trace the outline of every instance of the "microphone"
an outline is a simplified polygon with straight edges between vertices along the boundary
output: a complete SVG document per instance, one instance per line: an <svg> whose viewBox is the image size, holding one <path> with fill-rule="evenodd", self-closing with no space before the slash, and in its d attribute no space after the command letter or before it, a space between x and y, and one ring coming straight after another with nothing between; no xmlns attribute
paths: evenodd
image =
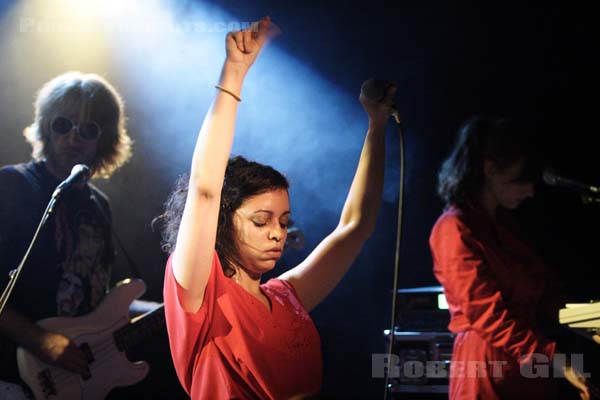
<svg viewBox="0 0 600 400"><path fill-rule="evenodd" d="M384 101L387 90L390 86L390 82L388 81L371 78L367 80L362 84L361 89L361 94L367 99L373 102L380 103ZM398 125L401 122L398 111L393 107L392 115Z"/></svg>
<svg viewBox="0 0 600 400"><path fill-rule="evenodd" d="M303 232L299 229L295 227L292 227L287 230L288 232L286 242L284 246L284 252L290 248L298 250L304 248L305 238Z"/></svg>
<svg viewBox="0 0 600 400"><path fill-rule="evenodd" d="M85 183L89 179L90 175L90 168L86 165L82 164L78 164L73 167L70 175L63 181L58 185L53 194L52 197L57 198L64 191L70 187L74 184L79 183Z"/></svg>
<svg viewBox="0 0 600 400"><path fill-rule="evenodd" d="M543 182L550 186L564 187L571 189L582 192L600 193L600 187L590 185L583 183L567 178L555 174L553 170L549 169L545 169L542 176Z"/></svg>

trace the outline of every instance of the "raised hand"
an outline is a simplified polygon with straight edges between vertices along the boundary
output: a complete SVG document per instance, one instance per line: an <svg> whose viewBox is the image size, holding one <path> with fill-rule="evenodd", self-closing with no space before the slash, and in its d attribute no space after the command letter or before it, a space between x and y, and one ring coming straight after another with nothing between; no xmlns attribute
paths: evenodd
<svg viewBox="0 0 600 400"><path fill-rule="evenodd" d="M250 29L232 32L228 33L226 37L226 51L227 57L226 62L240 65L247 69L253 64L263 46L277 35L280 31L275 24L271 22L270 17L267 16L259 21L253 23Z"/></svg>
<svg viewBox="0 0 600 400"><path fill-rule="evenodd" d="M394 103L393 98L398 87L392 82L388 80L385 84L385 95L382 101L377 102L367 99L362 92L358 98L369 117L370 123L379 126L385 125L390 117L390 116L394 110Z"/></svg>

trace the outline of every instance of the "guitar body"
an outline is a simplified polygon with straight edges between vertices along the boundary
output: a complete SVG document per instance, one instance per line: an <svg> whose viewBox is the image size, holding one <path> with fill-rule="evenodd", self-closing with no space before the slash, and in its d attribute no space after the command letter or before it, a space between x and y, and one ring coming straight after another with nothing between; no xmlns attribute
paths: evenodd
<svg viewBox="0 0 600 400"><path fill-rule="evenodd" d="M91 376L87 379L63 369L44 363L23 348L16 350L20 376L28 385L37 399L74 399L97 400L104 399L113 388L135 384L145 378L149 371L149 365L145 362L129 362L124 351L120 349L114 335L115 332L129 323L129 305L145 292L145 284L140 280L126 280L119 283L93 312L81 317L60 317L41 320L37 323L47 330L63 334L75 342L87 354Z"/></svg>

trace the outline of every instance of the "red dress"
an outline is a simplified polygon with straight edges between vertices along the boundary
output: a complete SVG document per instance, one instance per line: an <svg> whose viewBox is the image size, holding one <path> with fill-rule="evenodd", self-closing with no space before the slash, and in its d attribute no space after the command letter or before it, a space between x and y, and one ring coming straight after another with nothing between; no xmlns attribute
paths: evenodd
<svg viewBox="0 0 600 400"><path fill-rule="evenodd" d="M271 279L260 288L270 302L271 310L224 274L218 257L215 253L202 307L195 313L184 312L179 299L181 288L174 277L171 265L171 257L167 263L164 288L164 299L166 319L172 356L180 382L193 400L206 399L288 399L317 393L320 389L322 374L322 365L319 335L310 317L300 302L292 285L285 280Z"/></svg>
<svg viewBox="0 0 600 400"><path fill-rule="evenodd" d="M464 210L450 208L437 220L430 237L430 245L433 257L435 277L443 285L451 316L449 330L456 333L450 371L450 399L519 399L526 395L528 399L548 399L554 397L555 391L551 379L534 378L529 373L542 375L543 370L536 367L552 369L551 363L556 343L543 338L536 327L536 313L544 288L544 267L539 258L521 241L500 224L496 224L481 210L467 206Z"/></svg>

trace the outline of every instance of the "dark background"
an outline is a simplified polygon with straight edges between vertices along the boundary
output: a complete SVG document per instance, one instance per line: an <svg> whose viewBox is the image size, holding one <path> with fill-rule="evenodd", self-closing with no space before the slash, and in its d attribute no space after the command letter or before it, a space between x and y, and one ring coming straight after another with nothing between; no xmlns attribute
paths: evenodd
<svg viewBox="0 0 600 400"><path fill-rule="evenodd" d="M428 246L428 233L443 207L435 193L436 171L448 152L461 121L475 113L528 116L538 127L539 146L546 154L549 164L566 176L593 184L600 184L596 146L599 83L598 26L594 13L580 2L552 1L536 2L352 1L323 1L283 2L260 0L251 2L235 1L210 1L243 21L269 14L285 31L276 44L345 92L356 96L361 83L370 76L395 80L398 84L397 106L401 113L406 137L406 193L399 279L399 288L435 285ZM384 352L383 330L389 326L397 214L399 153L397 134L390 125L386 166L386 193L375 232L355 264L333 294L312 313L322 338L325 370L323 394L340 398L380 398L384 381L371 378L371 354ZM577 195L563 190L540 187L540 195L524 204L520 214L535 245L557 270L565 292L579 302L598 299L596 250L599 244L596 228L600 220L600 206L582 205ZM159 251L160 235L150 229L150 220L159 213L173 180L189 163L189 153L176 160L182 168L162 173L166 160L157 160L138 150L131 161L109 181L97 183L112 199L115 227L139 268L148 286L147 299L160 301L165 255ZM26 93L15 89L18 80L28 81L27 75L7 75L0 69L0 165L26 161L30 152L19 133L30 120L33 90ZM305 249L287 252L280 264L295 265L335 225L338 215L327 210L298 211L298 224L308 238ZM136 140L135 132L154 133L145 123L144 99L129 98L136 92L126 86L123 93L128 103L129 129ZM346 165L325 162L328 154L306 154L306 158L317 163L323 160L328 175L349 173ZM170 361L163 342L154 348L161 372L167 375ZM314 183L306 182L291 189L297 204L309 203L308 195L301 190ZM121 254L115 272L116 278L132 275L130 269ZM346 132L328 132L341 142L346 140ZM302 174L288 172L294 183L302 180ZM0 16L13 2L0 2ZM331 202L341 203L346 194L343 190ZM196 2L180 3L180 13ZM175 385L168 389L173 398L179 390ZM590 352L586 341L574 344ZM302 228L305 217L314 224ZM118 77L119 70L111 70L111 77ZM34 89L45 81L36 78ZM203 114L205 108L193 112Z"/></svg>

